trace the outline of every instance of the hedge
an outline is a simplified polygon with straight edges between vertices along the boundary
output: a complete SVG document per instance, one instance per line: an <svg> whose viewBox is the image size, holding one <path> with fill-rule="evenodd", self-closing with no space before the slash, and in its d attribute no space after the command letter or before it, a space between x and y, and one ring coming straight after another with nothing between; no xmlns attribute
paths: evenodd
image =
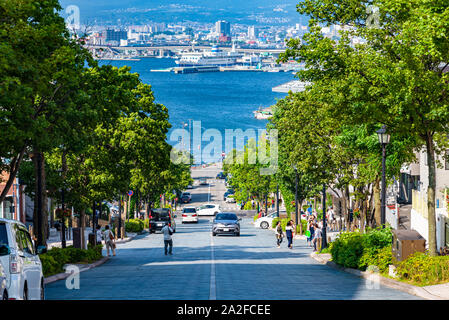
<svg viewBox="0 0 449 320"><path fill-rule="evenodd" d="M93 247L89 244L87 249L74 248L73 246L69 246L65 248L59 248L55 247L49 250L45 253L39 255L42 265L44 276L47 277L51 275L64 272L64 264L87 263L91 263L98 260L102 258L102 245L98 244L97 246Z"/></svg>
<svg viewBox="0 0 449 320"><path fill-rule="evenodd" d="M376 265L382 273L384 272L392 262L391 245L392 234L389 228L379 228L375 229L367 229L366 233L354 232L344 232L338 235L336 240L329 245L329 246L333 261L338 264L348 268L356 268L364 271L369 265Z"/></svg>
<svg viewBox="0 0 449 320"><path fill-rule="evenodd" d="M128 232L139 233L143 231L144 229L144 221L143 221L139 219L129 219L129 221L126 221L125 224L125 231Z"/></svg>

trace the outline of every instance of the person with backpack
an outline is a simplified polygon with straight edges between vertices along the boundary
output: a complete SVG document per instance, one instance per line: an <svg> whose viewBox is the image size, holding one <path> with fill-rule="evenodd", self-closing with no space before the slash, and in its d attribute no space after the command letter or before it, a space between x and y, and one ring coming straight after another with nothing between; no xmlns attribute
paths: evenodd
<svg viewBox="0 0 449 320"><path fill-rule="evenodd" d="M103 234L107 251L107 255L110 256L109 251L111 247L113 255L114 256L116 255L115 251L116 245L114 241L114 235L110 229L108 224L107 226L106 224L105 229L104 234Z"/></svg>
<svg viewBox="0 0 449 320"><path fill-rule="evenodd" d="M165 255L167 255L167 248L169 254L172 255L173 242L172 239L173 229L170 227L169 222L166 222L165 226L161 229L161 231L164 235L164 245ZM169 250L168 248L169 246Z"/></svg>
<svg viewBox="0 0 449 320"><path fill-rule="evenodd" d="M277 248L280 248L280 244L282 243L284 235L283 232L281 224L281 221L279 220L276 225L275 229L277 242Z"/></svg>

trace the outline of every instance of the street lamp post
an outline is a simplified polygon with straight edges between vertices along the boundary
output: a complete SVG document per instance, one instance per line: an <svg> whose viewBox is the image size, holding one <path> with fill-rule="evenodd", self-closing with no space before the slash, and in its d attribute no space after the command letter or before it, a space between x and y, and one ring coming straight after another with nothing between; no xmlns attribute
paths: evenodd
<svg viewBox="0 0 449 320"><path fill-rule="evenodd" d="M386 147L390 140L390 136L387 132L386 127L384 124L381 129L377 130L376 132L378 135L379 143L381 144L382 148L382 171L381 194L381 224L383 228L385 227L386 217L386 207L385 209L386 203L386 172L385 174L386 168Z"/></svg>
<svg viewBox="0 0 449 320"><path fill-rule="evenodd" d="M66 231L65 226L65 212L64 214L65 206L65 193L64 186L62 186L61 189L61 211L62 209L61 218L61 244L62 248L66 248L66 239L65 235ZM63 173L63 169L59 169L61 170L58 170L62 177Z"/></svg>

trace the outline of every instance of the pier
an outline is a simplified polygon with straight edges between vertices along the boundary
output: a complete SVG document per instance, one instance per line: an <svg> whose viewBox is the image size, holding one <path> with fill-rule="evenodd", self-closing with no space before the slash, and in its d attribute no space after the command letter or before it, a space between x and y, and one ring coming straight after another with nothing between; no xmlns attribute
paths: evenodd
<svg viewBox="0 0 449 320"><path fill-rule="evenodd" d="M304 91L306 86L311 85L311 83L307 82L303 82L298 80L294 80L278 86L272 88L273 93L274 92L289 93L290 91L294 93Z"/></svg>

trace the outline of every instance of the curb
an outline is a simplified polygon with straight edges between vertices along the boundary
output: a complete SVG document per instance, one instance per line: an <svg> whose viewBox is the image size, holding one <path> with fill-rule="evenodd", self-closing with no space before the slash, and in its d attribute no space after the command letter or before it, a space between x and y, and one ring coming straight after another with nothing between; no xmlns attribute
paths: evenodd
<svg viewBox="0 0 449 320"><path fill-rule="evenodd" d="M387 278L379 274L377 277L372 277L373 273L368 272L350 268L345 268L325 258L320 257L320 255L313 252L310 253L310 257L319 262L337 270L353 274L354 275L371 281L376 282L388 287L398 290L429 300L446 300L445 298L438 296L432 294L423 288L401 282L393 279ZM330 254L323 254L329 258L330 258Z"/></svg>
<svg viewBox="0 0 449 320"><path fill-rule="evenodd" d="M69 273L63 272L65 273L61 273L57 274L44 278L44 284L47 284L55 282L61 280L65 279L71 275L73 273ZM98 266L104 263L110 259L111 258L106 256L92 263L81 269L80 268L80 273L89 270Z"/></svg>

